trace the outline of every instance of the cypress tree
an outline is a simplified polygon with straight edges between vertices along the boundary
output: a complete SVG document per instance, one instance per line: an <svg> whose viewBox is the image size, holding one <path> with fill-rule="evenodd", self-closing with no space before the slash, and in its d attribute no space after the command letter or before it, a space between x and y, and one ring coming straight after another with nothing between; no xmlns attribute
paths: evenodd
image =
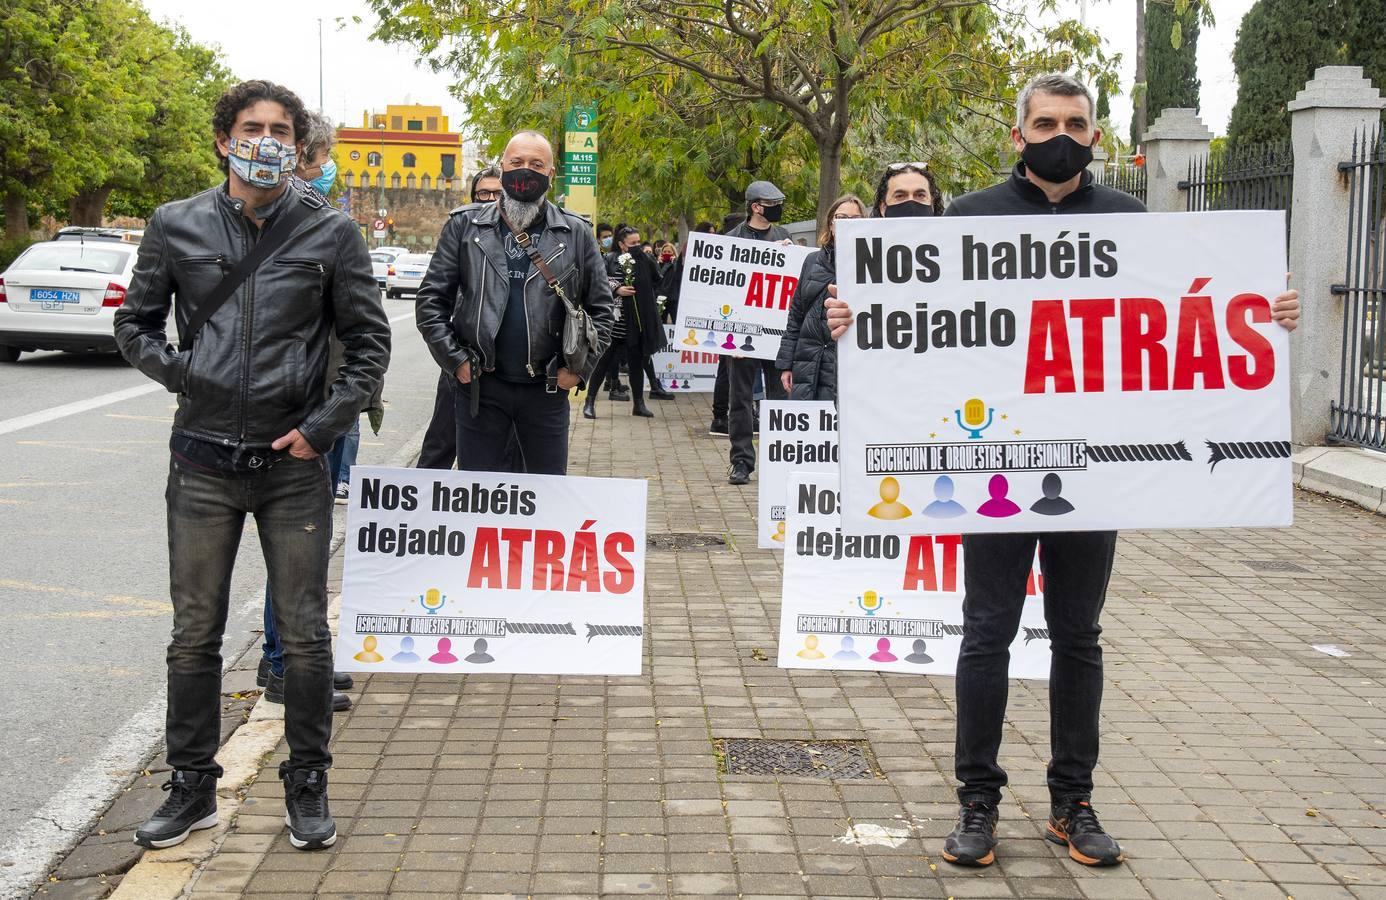
<svg viewBox="0 0 1386 900"><path fill-rule="evenodd" d="M1172 2L1148 2L1147 8L1146 56L1147 60L1147 120L1152 123L1165 108L1199 108L1199 83L1196 55L1199 34L1198 3L1191 3L1183 15L1177 14Z"/></svg>
<svg viewBox="0 0 1386 900"><path fill-rule="evenodd" d="M1319 66L1358 63L1357 54L1364 53L1381 59L1386 53L1382 48L1382 34L1386 27L1379 14L1374 21L1354 15L1356 7L1381 7L1380 0L1367 3L1350 3L1339 0L1258 0L1241 21L1233 54L1233 64L1239 83L1238 97L1229 122L1228 137L1231 144L1257 143L1287 139L1290 134L1290 121L1287 105ZM1361 36L1352 51L1347 50L1353 22Z"/></svg>

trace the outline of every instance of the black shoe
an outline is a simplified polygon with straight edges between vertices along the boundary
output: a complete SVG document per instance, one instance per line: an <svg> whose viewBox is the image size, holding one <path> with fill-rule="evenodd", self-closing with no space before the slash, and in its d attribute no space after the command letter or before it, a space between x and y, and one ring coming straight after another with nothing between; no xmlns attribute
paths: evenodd
<svg viewBox="0 0 1386 900"><path fill-rule="evenodd" d="M995 858L996 832L999 816L997 808L993 805L979 801L970 801L960 804L958 823L954 830L946 837L942 857L948 862L962 866L983 867L991 865Z"/></svg>
<svg viewBox="0 0 1386 900"><path fill-rule="evenodd" d="M597 418L595 410L594 400L590 395L586 401L585 401L582 412L584 418L595 420Z"/></svg>
<svg viewBox="0 0 1386 900"><path fill-rule="evenodd" d="M265 688L270 672L270 663L267 657L262 656L257 667L256 685L261 688Z"/></svg>
<svg viewBox="0 0 1386 900"><path fill-rule="evenodd" d="M327 793L327 773L320 770L301 769L291 770L284 763L281 767L280 776L285 788L286 815L284 820L290 829L290 844L297 849L307 850L320 849L332 846L337 838L335 822L330 814Z"/></svg>
<svg viewBox="0 0 1386 900"><path fill-rule="evenodd" d="M637 397L634 401L631 415L643 417L654 417L653 412L647 407L642 398Z"/></svg>
<svg viewBox="0 0 1386 900"><path fill-rule="evenodd" d="M745 485L749 483L750 479L750 469L743 463L734 463L729 467L728 483L732 485Z"/></svg>
<svg viewBox="0 0 1386 900"><path fill-rule="evenodd" d="M729 436L727 420L714 418L711 423L708 430L708 435L719 436Z"/></svg>
<svg viewBox="0 0 1386 900"><path fill-rule="evenodd" d="M1124 861L1124 856L1118 843L1105 832L1089 802L1084 799L1075 799L1053 805L1046 832L1047 840L1068 847L1070 858L1084 865L1101 867L1116 865Z"/></svg>
<svg viewBox="0 0 1386 900"><path fill-rule="evenodd" d="M650 389L649 394L650 399L668 400L676 398L676 394L657 386Z"/></svg>
<svg viewBox="0 0 1386 900"><path fill-rule="evenodd" d="M263 697L267 702L282 705L284 701L284 678L270 673L269 677L263 691ZM349 696L334 689L332 700L332 708L334 712L342 712L348 710L352 707L352 702Z"/></svg>
<svg viewBox="0 0 1386 900"><path fill-rule="evenodd" d="M339 672L334 672L333 679L333 685L335 690L342 691L349 690L354 687L354 681L352 677L349 673Z"/></svg>
<svg viewBox="0 0 1386 900"><path fill-rule="evenodd" d="M609 400L619 402L629 401L631 398L629 391L623 388L619 390L608 390L608 396Z"/></svg>
<svg viewBox="0 0 1386 900"><path fill-rule="evenodd" d="M146 848L157 849L175 846L184 842L192 831L210 828L217 824L216 775L176 770L171 773L170 780L161 787L170 794L154 814L135 833L134 842Z"/></svg>

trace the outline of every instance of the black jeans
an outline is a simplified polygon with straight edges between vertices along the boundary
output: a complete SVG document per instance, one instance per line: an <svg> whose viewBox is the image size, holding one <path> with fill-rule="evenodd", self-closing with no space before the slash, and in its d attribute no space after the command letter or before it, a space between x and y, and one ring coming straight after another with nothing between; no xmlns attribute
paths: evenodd
<svg viewBox="0 0 1386 900"><path fill-rule="evenodd" d="M222 662L221 649L228 613L231 577L247 513L254 516L274 600L273 611L284 654L285 726L290 768L325 769L331 765L330 741L333 664L327 612L327 572L332 526L333 497L325 457L302 461L286 455L267 471L245 478L218 478L171 459L166 495L169 541L171 598L174 610L173 632L168 651L167 759L171 768L222 775L215 758L220 739Z"/></svg>
<svg viewBox="0 0 1386 900"><path fill-rule="evenodd" d="M645 385L645 369L641 362L648 366L648 359L642 360L638 358L638 352L629 345L613 345L607 349L588 384L588 400L595 402L597 392L605 380L614 387L619 381L619 362L622 357L627 360L632 400L638 403L644 400L643 393Z"/></svg>
<svg viewBox="0 0 1386 900"><path fill-rule="evenodd" d="M731 357L725 355L720 357L714 387L712 405L714 422L718 420L725 422L728 416L729 400L729 377Z"/></svg>
<svg viewBox="0 0 1386 900"><path fill-rule="evenodd" d="M965 566L964 631L956 673L958 714L955 760L959 799L998 803L1008 777L997 761L1007 703L1009 648L1018 631L1027 582L1038 540L1045 612L1052 654L1050 682L1051 759L1046 775L1052 799L1090 798L1099 750L1099 717L1103 684L1100 617L1114 560L1117 532L1068 532L1064 533L968 535L963 538Z"/></svg>
<svg viewBox="0 0 1386 900"><path fill-rule="evenodd" d="M523 383L509 382L488 373L480 378L480 402L477 416L472 416L470 410L471 386L458 383L453 393L456 406L458 470L470 471L506 472L514 470L512 461L507 456L507 446L513 432L523 458L525 471L536 474L566 474L570 409L568 391L547 392L545 382Z"/></svg>
<svg viewBox="0 0 1386 900"><path fill-rule="evenodd" d="M757 461L753 439L755 424L754 399L753 398L755 375L758 370L763 373L766 400L784 400L787 396L773 361L748 358L732 359L723 358L729 362L729 405L728 428L731 443L730 463L734 465L740 462L753 472Z"/></svg>
<svg viewBox="0 0 1386 900"><path fill-rule="evenodd" d="M456 446L457 434L456 411L453 385L457 379L445 372L441 372L435 398L434 411L423 440L417 467L433 469L452 469L457 457Z"/></svg>

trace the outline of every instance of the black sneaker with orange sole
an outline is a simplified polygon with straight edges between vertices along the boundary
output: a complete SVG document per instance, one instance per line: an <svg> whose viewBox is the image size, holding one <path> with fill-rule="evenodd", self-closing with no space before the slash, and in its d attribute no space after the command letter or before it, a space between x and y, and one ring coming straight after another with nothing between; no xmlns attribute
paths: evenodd
<svg viewBox="0 0 1386 900"><path fill-rule="evenodd" d="M947 862L957 865L971 867L987 867L995 861L994 848L997 842L996 834L999 813L995 805L975 800L961 803L959 811L958 824L945 840L942 856Z"/></svg>
<svg viewBox="0 0 1386 900"><path fill-rule="evenodd" d="M1097 867L1113 866L1123 862L1125 858L1118 842L1105 832L1087 799L1075 799L1054 804L1046 831L1046 838L1052 842L1068 847L1070 858L1082 864Z"/></svg>

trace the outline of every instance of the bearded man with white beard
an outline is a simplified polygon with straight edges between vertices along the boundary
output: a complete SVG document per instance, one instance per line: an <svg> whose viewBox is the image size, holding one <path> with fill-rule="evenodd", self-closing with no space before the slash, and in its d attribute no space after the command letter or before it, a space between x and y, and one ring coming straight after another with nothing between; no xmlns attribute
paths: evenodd
<svg viewBox="0 0 1386 900"><path fill-rule="evenodd" d="M529 473L566 475L570 389L586 384L610 340L613 322L612 293L591 225L545 200L554 171L552 144L538 131L521 131L509 140L501 160L503 194L499 202L456 209L444 225L434 256L416 297L416 323L439 366L454 378L458 429L458 469L476 471L505 471L503 457L510 430L515 429ZM583 371L570 371L561 353L565 306L516 238L517 231L526 233L568 300L584 308L600 334L599 346L588 357Z"/></svg>

